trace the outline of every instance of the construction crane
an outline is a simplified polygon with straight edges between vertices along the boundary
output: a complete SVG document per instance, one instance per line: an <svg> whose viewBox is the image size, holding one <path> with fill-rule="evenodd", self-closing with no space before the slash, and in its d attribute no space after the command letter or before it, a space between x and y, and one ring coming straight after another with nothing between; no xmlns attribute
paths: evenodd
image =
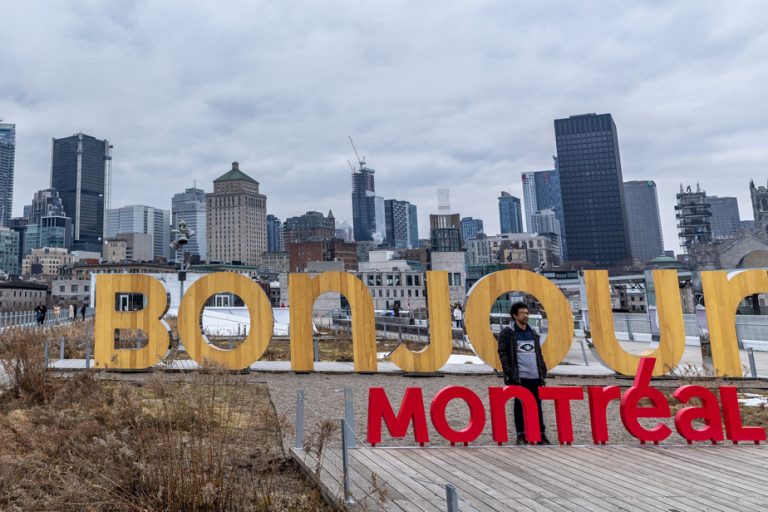
<svg viewBox="0 0 768 512"><path fill-rule="evenodd" d="M365 156L361 157L363 158L361 159L352 139L351 136L348 136L349 139L354 151L361 169L362 170L365 165Z"/></svg>
<svg viewBox="0 0 768 512"><path fill-rule="evenodd" d="M349 166L351 171L354 173L355 171L354 167L348 159L347 162Z"/></svg>

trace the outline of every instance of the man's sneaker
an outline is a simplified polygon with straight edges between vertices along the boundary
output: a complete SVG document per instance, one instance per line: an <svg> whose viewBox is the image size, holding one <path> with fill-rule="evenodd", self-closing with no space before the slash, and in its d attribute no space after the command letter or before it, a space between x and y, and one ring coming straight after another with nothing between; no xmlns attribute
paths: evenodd
<svg viewBox="0 0 768 512"><path fill-rule="evenodd" d="M541 434L541 439L539 443L541 445L551 445L551 443L545 434Z"/></svg>
<svg viewBox="0 0 768 512"><path fill-rule="evenodd" d="M517 435L516 442L517 445L526 445L527 443L524 434L519 434L521 435Z"/></svg>

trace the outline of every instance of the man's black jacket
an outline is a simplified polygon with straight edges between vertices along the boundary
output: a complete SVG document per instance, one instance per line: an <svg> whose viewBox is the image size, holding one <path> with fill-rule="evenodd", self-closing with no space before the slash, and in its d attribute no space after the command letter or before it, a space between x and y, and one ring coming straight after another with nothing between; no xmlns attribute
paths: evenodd
<svg viewBox="0 0 768 512"><path fill-rule="evenodd" d="M515 385L520 383L519 369L517 359L517 342L514 329L507 325L500 333L498 339L498 352L502 366L505 385ZM533 333L535 351L541 384L543 386L547 374L547 370L541 349L539 334L529 326Z"/></svg>

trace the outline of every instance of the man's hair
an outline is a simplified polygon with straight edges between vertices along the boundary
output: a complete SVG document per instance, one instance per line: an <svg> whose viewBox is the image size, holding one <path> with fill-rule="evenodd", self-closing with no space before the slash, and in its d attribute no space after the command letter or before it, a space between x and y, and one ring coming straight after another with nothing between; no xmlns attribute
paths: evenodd
<svg viewBox="0 0 768 512"><path fill-rule="evenodd" d="M517 315L520 309L528 309L528 307L525 303L520 301L513 304L510 308L510 315L512 316Z"/></svg>

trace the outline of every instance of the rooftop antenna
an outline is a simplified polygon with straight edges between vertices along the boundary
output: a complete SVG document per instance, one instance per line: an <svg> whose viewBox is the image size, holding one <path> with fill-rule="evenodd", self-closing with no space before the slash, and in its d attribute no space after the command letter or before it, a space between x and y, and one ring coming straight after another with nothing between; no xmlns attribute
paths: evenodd
<svg viewBox="0 0 768 512"><path fill-rule="evenodd" d="M361 169L362 170L365 165L365 156L361 157L363 158L361 159L352 139L351 136L348 136L349 139L354 151Z"/></svg>

